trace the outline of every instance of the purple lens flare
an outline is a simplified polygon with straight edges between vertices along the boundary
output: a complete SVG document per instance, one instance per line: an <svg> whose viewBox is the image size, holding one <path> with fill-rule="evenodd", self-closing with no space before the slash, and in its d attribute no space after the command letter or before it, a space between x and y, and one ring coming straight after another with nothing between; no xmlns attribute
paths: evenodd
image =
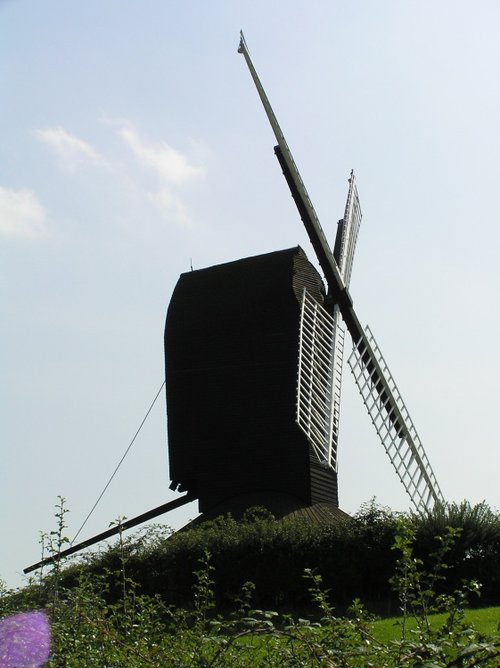
<svg viewBox="0 0 500 668"><path fill-rule="evenodd" d="M46 614L40 611L33 611L16 614L0 619L0 668L41 668L49 658L50 650L50 628Z"/></svg>

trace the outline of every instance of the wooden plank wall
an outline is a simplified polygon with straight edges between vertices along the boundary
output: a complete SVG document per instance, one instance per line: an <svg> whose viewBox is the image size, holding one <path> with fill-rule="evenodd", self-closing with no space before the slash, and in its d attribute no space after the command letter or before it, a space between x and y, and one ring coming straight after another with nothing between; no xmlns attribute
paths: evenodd
<svg viewBox="0 0 500 668"><path fill-rule="evenodd" d="M314 498L336 501L336 482L328 499L328 486L331 481L310 457L308 440L295 423L299 319L303 286L318 300L323 300L323 288L320 275L308 261L303 250L298 247L182 274L178 282L168 310L165 337L169 454L171 487L189 491L198 496L201 513L243 494L282 494L295 497L307 506Z"/></svg>

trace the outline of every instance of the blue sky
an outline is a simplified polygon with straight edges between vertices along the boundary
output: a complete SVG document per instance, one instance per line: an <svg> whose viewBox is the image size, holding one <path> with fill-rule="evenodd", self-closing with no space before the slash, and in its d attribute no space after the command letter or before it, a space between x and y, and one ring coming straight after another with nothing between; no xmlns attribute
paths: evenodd
<svg viewBox="0 0 500 668"><path fill-rule="evenodd" d="M275 142L242 57L237 52L239 29L243 29L254 61L327 234L331 239L344 208L349 171L355 169L364 214L350 288L360 321L370 324L404 397L446 499L499 504L497 431L500 321L498 309L500 243L498 194L500 93L498 83L500 3L453 1L205 2L0 0L0 255L2 463L0 477L2 554L0 576L10 584L19 584L21 569L39 558L38 534L54 527L52 515L57 494L68 498L69 537L74 535L122 455L163 379L163 328L169 298L180 272L300 244L314 257L272 150ZM380 446L346 367L344 381L339 472L341 507L350 512L372 497L399 510L410 504ZM81 537L98 532L119 516L131 517L176 496L169 491L165 404L162 398ZM164 520L177 528L197 513L193 504Z"/></svg>

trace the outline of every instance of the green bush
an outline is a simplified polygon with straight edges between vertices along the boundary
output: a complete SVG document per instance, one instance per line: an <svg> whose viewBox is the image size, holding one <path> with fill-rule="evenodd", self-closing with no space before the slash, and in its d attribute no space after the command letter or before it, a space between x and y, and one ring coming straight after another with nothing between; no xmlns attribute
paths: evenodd
<svg viewBox="0 0 500 668"><path fill-rule="evenodd" d="M415 530L415 550L418 556L425 560L425 555L431 554L435 535L443 535L448 527L458 529L460 533L448 557L449 568L445 585L450 590L463 580L477 579L482 585L482 604L488 603L493 604L500 602L500 516L484 502L474 505L464 501L458 504L438 504L431 509L413 518Z"/></svg>
<svg viewBox="0 0 500 668"><path fill-rule="evenodd" d="M310 601L307 587L301 576L305 569L312 569L321 574L325 587L330 590L339 609L345 609L355 597L362 599L371 610L381 614L395 614L398 604L389 583L396 561L393 545L400 515L372 502L363 506L354 517L327 523L312 523L299 516L277 520L264 509L251 509L240 522L228 515L173 534L154 530L147 539L122 538L120 544L58 575L66 588L77 581L79 570L99 576L119 571L125 556L128 576L136 582L142 594L160 596L166 605L189 606L194 577L200 559L207 550L218 575L214 591L217 607L222 610L231 608L244 582L251 581L256 585L256 606L286 611L307 609ZM452 593L463 580L478 579L482 585L482 601L491 605L500 603L500 518L484 504L473 506L465 503L458 505L443 506L423 515L415 515L408 518L415 536L415 554L426 566L435 548L434 536L445 532L447 525L460 530L448 556L449 566L446 579L435 583L439 593ZM114 581L108 586L107 599L113 603L120 595L120 584Z"/></svg>
<svg viewBox="0 0 500 668"><path fill-rule="evenodd" d="M130 575L131 566L139 556L162 554L162 537L140 546L120 536L117 546L106 554L106 569L100 561L101 574L95 573L95 563L86 568L72 569L71 588L64 582L70 575L57 568L47 578L21 592L0 591L1 611L12 611L15 601L38 608L43 595L52 630L52 653L46 668L103 668L183 667L321 666L409 668L495 667L499 665L499 637L481 635L465 618L464 609L470 595L477 591L476 582L466 582L449 594L438 593L439 585L447 579L448 562L461 538L461 529L449 527L436 539L426 567L416 555L415 525L412 520L370 507L350 530L358 539L373 536L373 551L385 549L385 537L376 531L380 524L393 526L395 539L391 548L394 568L390 583L403 615L398 638L382 643L374 633L373 622L358 599L353 602L346 615L339 616L333 607L331 594L320 574L307 567L299 577L308 597L311 614L301 617L255 607L255 585L246 582L233 599L233 613L217 611L217 581L226 574L217 570L214 559L206 548L198 557L191 578L190 606L167 606L158 595L145 595ZM203 528L205 545L212 538L215 546L223 542L227 552L243 538L256 554L264 554L275 542L283 549L285 536L295 535L295 539L287 544L295 546L306 527L294 526L292 532L287 531L285 524L260 516L250 521L219 520ZM197 532L185 532L176 547L178 557L189 545L197 550L201 543ZM222 541L221 529L229 530Z"/></svg>

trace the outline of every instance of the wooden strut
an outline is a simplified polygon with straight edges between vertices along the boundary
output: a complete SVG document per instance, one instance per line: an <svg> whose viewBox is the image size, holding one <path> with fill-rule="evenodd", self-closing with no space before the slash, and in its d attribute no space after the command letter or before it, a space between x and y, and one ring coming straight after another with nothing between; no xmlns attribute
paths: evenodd
<svg viewBox="0 0 500 668"><path fill-rule="evenodd" d="M125 521L93 537L68 548L56 554L46 558L28 567L23 570L24 574L27 574L46 565L56 562L63 558L68 556L115 535L122 531L136 526L184 505L194 500L197 498L189 493L184 496L159 506L131 519Z"/></svg>

